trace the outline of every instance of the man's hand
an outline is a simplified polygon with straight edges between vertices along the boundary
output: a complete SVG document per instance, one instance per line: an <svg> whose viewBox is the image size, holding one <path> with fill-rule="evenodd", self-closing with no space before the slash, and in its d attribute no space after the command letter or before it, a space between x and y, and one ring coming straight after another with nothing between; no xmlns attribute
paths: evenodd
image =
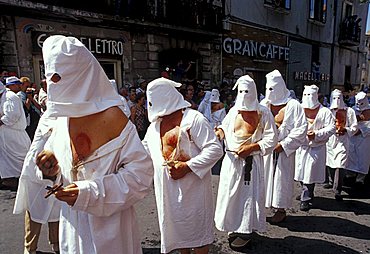
<svg viewBox="0 0 370 254"><path fill-rule="evenodd" d="M73 206L75 203L77 199L79 193L79 189L77 185L73 183L56 192L55 193L55 197L59 200L65 202L70 206Z"/></svg>
<svg viewBox="0 0 370 254"><path fill-rule="evenodd" d="M59 168L58 162L53 152L46 150L44 150L40 153L39 153L36 159L36 163L39 168L45 176L50 177L57 175Z"/></svg>
<svg viewBox="0 0 370 254"><path fill-rule="evenodd" d="M225 135L222 129L220 128L216 128L214 129L215 133L215 134L219 140L223 140L225 136Z"/></svg>
<svg viewBox="0 0 370 254"><path fill-rule="evenodd" d="M308 131L307 134L307 136L310 141L313 141L315 138L315 132L311 130L312 131Z"/></svg>
<svg viewBox="0 0 370 254"><path fill-rule="evenodd" d="M282 145L279 143L275 146L274 151L274 152L279 153L283 152L284 151Z"/></svg>
<svg viewBox="0 0 370 254"><path fill-rule="evenodd" d="M177 180L183 178L187 173L191 172L191 170L186 163L187 162L183 162L179 161L174 164L174 166L168 168L170 177L175 180Z"/></svg>
<svg viewBox="0 0 370 254"><path fill-rule="evenodd" d="M337 135L341 136L345 134L347 131L348 130L344 127L340 126L336 131Z"/></svg>
<svg viewBox="0 0 370 254"><path fill-rule="evenodd" d="M240 157L244 159L249 156L252 152L257 151L260 149L259 145L256 143L252 143L254 144L245 144L241 145L237 151L236 150L236 154Z"/></svg>

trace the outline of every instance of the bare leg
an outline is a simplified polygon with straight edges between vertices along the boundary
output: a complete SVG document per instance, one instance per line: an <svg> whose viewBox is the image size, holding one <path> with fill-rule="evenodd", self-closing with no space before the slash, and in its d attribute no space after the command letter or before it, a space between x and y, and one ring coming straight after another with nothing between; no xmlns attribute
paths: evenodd
<svg viewBox="0 0 370 254"><path fill-rule="evenodd" d="M179 249L179 252L182 254L190 254L191 252L191 250L189 249Z"/></svg>
<svg viewBox="0 0 370 254"><path fill-rule="evenodd" d="M206 246L195 248L194 247L195 254L208 254L209 252L209 245L206 245Z"/></svg>

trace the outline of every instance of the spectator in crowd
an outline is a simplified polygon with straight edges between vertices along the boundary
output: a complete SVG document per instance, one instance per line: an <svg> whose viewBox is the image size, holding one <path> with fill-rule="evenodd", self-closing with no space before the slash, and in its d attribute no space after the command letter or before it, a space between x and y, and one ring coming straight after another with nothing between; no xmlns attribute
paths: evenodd
<svg viewBox="0 0 370 254"><path fill-rule="evenodd" d="M129 99L129 91L128 89L125 85L119 89L119 94L123 97L128 101Z"/></svg>
<svg viewBox="0 0 370 254"><path fill-rule="evenodd" d="M275 123L278 129L278 143L275 148L273 154L265 155L265 173L266 195L266 207L271 207L276 209L274 215L269 220L270 223L280 223L286 219L286 208L292 207L294 183L295 157L295 150L300 147L305 139L307 130L307 123L303 108L297 100L292 99L281 74L278 70L274 70L266 75L266 96L261 102L262 105L266 105L271 111L274 117Z"/></svg>
<svg viewBox="0 0 370 254"><path fill-rule="evenodd" d="M120 106L123 106L121 98L113 88L99 63L87 48L77 38L55 35L47 38L43 44L43 55L45 66L45 74L48 84L48 107L45 115L57 118L55 126L41 153L37 155L36 163L41 172L37 175L42 179L50 179L56 184L62 183L63 187L56 189L55 195L57 199L61 201L61 208L59 234L59 248L61 253L141 253L139 234L134 208L134 204L145 196L149 191L153 178L153 167L150 158L141 144L134 125L128 120Z"/></svg>
<svg viewBox="0 0 370 254"><path fill-rule="evenodd" d="M22 166L31 142L25 130L27 124L24 112L23 113L22 100L13 92L6 89L4 85L0 81L0 172L1 184L12 190L16 190L19 176L21 175ZM7 77L6 82L7 86L11 86L19 85L19 79L15 77Z"/></svg>
<svg viewBox="0 0 370 254"><path fill-rule="evenodd" d="M368 99L367 94L361 91L355 95L355 106L353 106L356 116L358 125L357 127L357 131L354 135L350 137L349 160L348 164L347 169L349 169L349 175L355 175L355 186L359 191L363 190L366 175L368 174L370 165L370 158L369 154L370 148L370 107Z"/></svg>
<svg viewBox="0 0 370 254"><path fill-rule="evenodd" d="M256 86L253 80L250 76L246 75L239 78L233 88L238 88L238 94L235 105L229 112L223 122L216 130L216 134L220 140L225 140L226 154L222 163L215 215L216 226L218 230L229 232L229 242L232 249L236 251L241 251L251 239L253 231L264 232L266 229L266 218L264 204L265 198L264 191L265 187L263 179L264 170L263 155L271 153L277 142L276 130L273 118L268 109L258 103Z"/></svg>
<svg viewBox="0 0 370 254"><path fill-rule="evenodd" d="M137 93L135 100L135 104L131 109L131 116L130 118L136 127L138 133L141 140L144 138L146 131L146 127L145 125L147 117L147 112L144 106L145 100L145 94L143 93L139 93L138 95Z"/></svg>
<svg viewBox="0 0 370 254"><path fill-rule="evenodd" d="M145 94L147 86L147 81L144 79L140 77L137 81L137 85L136 94L141 93Z"/></svg>
<svg viewBox="0 0 370 254"><path fill-rule="evenodd" d="M308 129L305 140L300 148L298 148L296 152L295 165L295 180L302 183L302 192L299 198L300 202L300 210L304 211L308 211L312 206L314 198L314 193L315 183L321 183L325 182L326 174L325 175L326 157L326 144L330 136L335 133L335 126L334 117L329 109L320 104L318 97L318 92L319 88L315 85L311 85L304 88L301 104L304 110L308 125Z"/></svg>
<svg viewBox="0 0 370 254"><path fill-rule="evenodd" d="M131 108L135 105L136 95L136 88L134 87L130 87L129 90L129 98L127 102L128 104L128 106L131 112Z"/></svg>
<svg viewBox="0 0 370 254"><path fill-rule="evenodd" d="M214 241L213 224L213 211L211 169L222 155L222 148L209 124L202 114L190 108L191 104L186 101L176 88L181 86L181 84L165 78L158 78L148 84L147 94L148 102L148 118L151 123L144 139L143 143L152 158L154 166L154 182L159 223L161 234L161 253L168 253L176 249L184 254L189 253L192 247L197 254L208 253L209 245Z"/></svg>
<svg viewBox="0 0 370 254"><path fill-rule="evenodd" d="M357 131L357 121L355 112L352 108L348 108L344 102L342 92L336 88L331 94L331 101L330 108L335 117L336 133L330 137L326 147L327 149L327 156L326 165L328 166L329 174L329 185L332 185L335 194L335 198L338 202L343 200L341 195L343 180L348 163L348 159L350 139Z"/></svg>
<svg viewBox="0 0 370 254"><path fill-rule="evenodd" d="M189 102L191 105L191 109L193 109L197 110L198 106L194 101L193 99L194 95L194 90L195 92L194 86L191 84L190 84L186 85L186 87L185 100Z"/></svg>
<svg viewBox="0 0 370 254"><path fill-rule="evenodd" d="M41 108L41 115L46 111L47 97L47 84L45 79L43 79L42 81L41 79L40 86L41 87L40 89L38 98L38 102Z"/></svg>
<svg viewBox="0 0 370 254"><path fill-rule="evenodd" d="M31 82L29 78L27 77L21 77L20 80L22 82L21 86L21 90L18 94L22 100L25 112L27 119L27 126L26 131L32 142L38 123L40 118L40 114L37 112L40 112L41 108L41 107L38 102L35 98L36 91L35 89L31 87Z"/></svg>

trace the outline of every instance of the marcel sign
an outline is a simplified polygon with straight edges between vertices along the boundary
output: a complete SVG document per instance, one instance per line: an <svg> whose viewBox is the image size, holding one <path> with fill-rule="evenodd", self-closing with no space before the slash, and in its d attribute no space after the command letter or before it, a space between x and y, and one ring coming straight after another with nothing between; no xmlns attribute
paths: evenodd
<svg viewBox="0 0 370 254"><path fill-rule="evenodd" d="M124 52L124 43L123 41L108 39L95 38L85 37L79 37L79 39L93 54L110 55L123 56ZM41 34L40 34L35 37L37 47L38 46L40 50L41 49L44 41L51 35L49 34L43 33Z"/></svg>
<svg viewBox="0 0 370 254"><path fill-rule="evenodd" d="M260 58L264 58L267 60L274 59L288 61L289 59L289 47L285 47L273 44L272 44L250 40L241 40L228 37L223 40L223 51L228 54L231 54L251 57Z"/></svg>

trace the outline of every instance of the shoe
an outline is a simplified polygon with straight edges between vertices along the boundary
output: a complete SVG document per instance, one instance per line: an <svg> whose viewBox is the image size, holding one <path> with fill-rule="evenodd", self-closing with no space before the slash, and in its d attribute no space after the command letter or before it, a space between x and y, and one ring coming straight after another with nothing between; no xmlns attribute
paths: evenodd
<svg viewBox="0 0 370 254"><path fill-rule="evenodd" d="M300 210L303 211L308 211L312 208L312 204L310 202L306 201L302 201L300 205Z"/></svg>
<svg viewBox="0 0 370 254"><path fill-rule="evenodd" d="M326 189L332 189L333 187L333 185L329 183L327 183L323 185L323 188Z"/></svg>
<svg viewBox="0 0 370 254"><path fill-rule="evenodd" d="M237 249L246 247L246 245L251 241L250 237L249 239L244 239L238 236L238 237L235 238L234 241L231 242L230 245L232 248L237 248Z"/></svg>
<svg viewBox="0 0 370 254"><path fill-rule="evenodd" d="M36 254L37 253L35 249L35 251L28 251L25 247L24 252L24 254Z"/></svg>
<svg viewBox="0 0 370 254"><path fill-rule="evenodd" d="M343 201L343 197L339 194L335 194L335 200L339 202Z"/></svg>
<svg viewBox="0 0 370 254"><path fill-rule="evenodd" d="M286 215L286 211L277 210L273 216L268 218L267 217L267 221L271 224L277 224L285 221L287 216Z"/></svg>

